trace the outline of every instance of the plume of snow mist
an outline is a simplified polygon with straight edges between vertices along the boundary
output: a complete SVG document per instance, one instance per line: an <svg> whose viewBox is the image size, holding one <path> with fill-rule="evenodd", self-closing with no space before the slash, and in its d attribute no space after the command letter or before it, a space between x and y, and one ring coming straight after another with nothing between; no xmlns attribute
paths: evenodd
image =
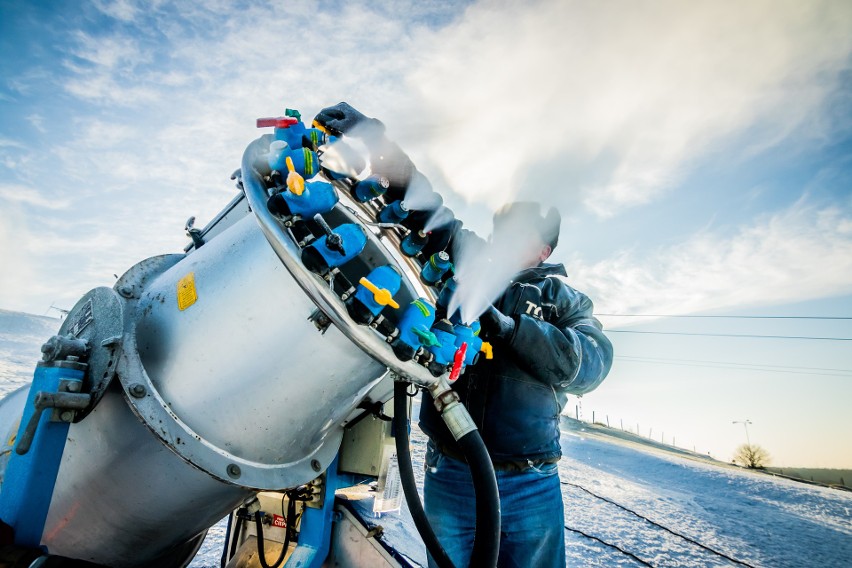
<svg viewBox="0 0 852 568"><path fill-rule="evenodd" d="M358 138L347 136L342 136L333 142L322 146L318 155L319 161L322 167L342 176L360 180L369 176L371 172L370 167L369 152L363 142Z"/></svg>
<svg viewBox="0 0 852 568"><path fill-rule="evenodd" d="M539 229L535 219L515 217L506 219L493 231L489 241L484 241L471 233L460 235L453 242L457 287L448 307L448 313L452 314L458 309L463 322L470 324L480 316L504 291L517 273L524 269L538 264L538 256L545 244L540 237Z"/></svg>
<svg viewBox="0 0 852 568"><path fill-rule="evenodd" d="M424 226L424 232L429 233L435 230L446 226L454 220L454 215L452 211L446 207L440 206L432 212ZM406 205L408 202L406 198Z"/></svg>

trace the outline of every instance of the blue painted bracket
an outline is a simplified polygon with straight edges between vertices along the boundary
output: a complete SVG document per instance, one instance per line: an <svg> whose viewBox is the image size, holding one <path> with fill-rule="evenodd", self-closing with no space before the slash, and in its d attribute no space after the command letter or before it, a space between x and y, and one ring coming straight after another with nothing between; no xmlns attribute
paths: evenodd
<svg viewBox="0 0 852 568"><path fill-rule="evenodd" d="M52 421L53 408L49 405L38 404L41 410L37 410L37 401L59 399L54 393L60 393L60 384L64 381L80 383L73 388L79 393L84 373L79 364L49 363L40 362L36 368L15 442L15 450L11 453L0 493L0 518L15 530L15 545L36 549L40 543L70 425L67 421ZM37 412L41 412L36 428L25 435L29 423ZM30 438L31 442L28 449L24 448Z"/></svg>
<svg viewBox="0 0 852 568"><path fill-rule="evenodd" d="M306 507L302 516L298 544L284 566L284 568L321 568L329 553L332 534L332 526L335 501L335 493L338 488L351 486L353 482L350 476L338 473L338 458L336 457L326 472L326 478L323 487L323 505L321 509Z"/></svg>

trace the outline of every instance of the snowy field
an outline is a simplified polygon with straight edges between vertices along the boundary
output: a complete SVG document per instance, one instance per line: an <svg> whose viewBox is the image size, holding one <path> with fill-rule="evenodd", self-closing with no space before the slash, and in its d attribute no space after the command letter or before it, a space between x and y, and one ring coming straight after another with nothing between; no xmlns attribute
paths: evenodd
<svg viewBox="0 0 852 568"><path fill-rule="evenodd" d="M565 456L559 465L566 513L565 544L569 567L721 567L725 566L783 568L852 566L852 493L810 485L677 456L602 436L580 426L563 432L562 445ZM385 527L385 538L413 560L425 565L425 550L406 536L415 532L406 508L398 515L385 515L372 521ZM221 523L210 532L192 568L218 568L225 525ZM418 480L422 484L422 457L426 447L423 435L415 428L411 436Z"/></svg>
<svg viewBox="0 0 852 568"><path fill-rule="evenodd" d="M614 439L569 420L561 442L565 456L559 466L566 512L565 543L569 567L685 567L748 566L773 568L836 567L852 566L852 493L813 486L679 456ZM0 396L31 380L33 366L40 357L39 346L58 329L59 320L0 311ZM406 509L399 513L371 520L385 527L385 538L397 543L412 560L425 564L425 550L410 538L399 538L413 529ZM218 568L225 528L224 521L212 528L191 568ZM413 453L422 484L422 458L426 441L416 427L412 434Z"/></svg>

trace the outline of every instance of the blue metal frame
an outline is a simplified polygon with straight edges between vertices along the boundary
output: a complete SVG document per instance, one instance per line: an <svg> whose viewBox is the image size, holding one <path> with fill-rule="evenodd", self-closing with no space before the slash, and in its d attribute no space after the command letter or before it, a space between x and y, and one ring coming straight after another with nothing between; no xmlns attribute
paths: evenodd
<svg viewBox="0 0 852 568"><path fill-rule="evenodd" d="M302 515L298 543L283 568L320 568L329 554L332 534L335 499L335 493L338 488L351 486L353 481L352 477L338 472L338 457L336 457L326 471L326 477L323 486L323 507L319 508L306 507Z"/></svg>
<svg viewBox="0 0 852 568"><path fill-rule="evenodd" d="M68 422L51 422L52 409L46 409L41 416L29 451L22 456L13 450L6 469L0 496L0 518L15 530L15 545L32 548L39 547L70 425ZM38 392L58 392L61 381L83 381L84 371L39 362L36 368L15 442L16 450L27 425L35 412L35 398Z"/></svg>

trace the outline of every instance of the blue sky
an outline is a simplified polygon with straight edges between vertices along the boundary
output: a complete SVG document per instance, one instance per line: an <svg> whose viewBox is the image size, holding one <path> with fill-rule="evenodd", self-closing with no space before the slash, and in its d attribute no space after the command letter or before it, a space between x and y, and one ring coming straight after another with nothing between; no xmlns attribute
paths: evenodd
<svg viewBox="0 0 852 568"><path fill-rule="evenodd" d="M852 317L852 6L845 2L609 2L537 1L523 8L509 2L306 3L19 2L0 0L0 302L0 308L44 313L52 303L69 308L87 289L106 284L142 258L183 248L183 223L192 214L203 224L235 194L229 177L256 131L253 120L295 106L308 116L343 99L382 121L469 226L487 235L491 210L511 198L534 198L559 206L565 221L555 260L564 262L576 287L590 294L602 314L675 314ZM582 401L583 409L670 440L727 459L745 434L732 420L752 419L751 440L763 444L781 465L852 467L852 348L844 341L743 338L623 333L649 331L850 338L851 320L602 317L619 355L609 380Z"/></svg>

